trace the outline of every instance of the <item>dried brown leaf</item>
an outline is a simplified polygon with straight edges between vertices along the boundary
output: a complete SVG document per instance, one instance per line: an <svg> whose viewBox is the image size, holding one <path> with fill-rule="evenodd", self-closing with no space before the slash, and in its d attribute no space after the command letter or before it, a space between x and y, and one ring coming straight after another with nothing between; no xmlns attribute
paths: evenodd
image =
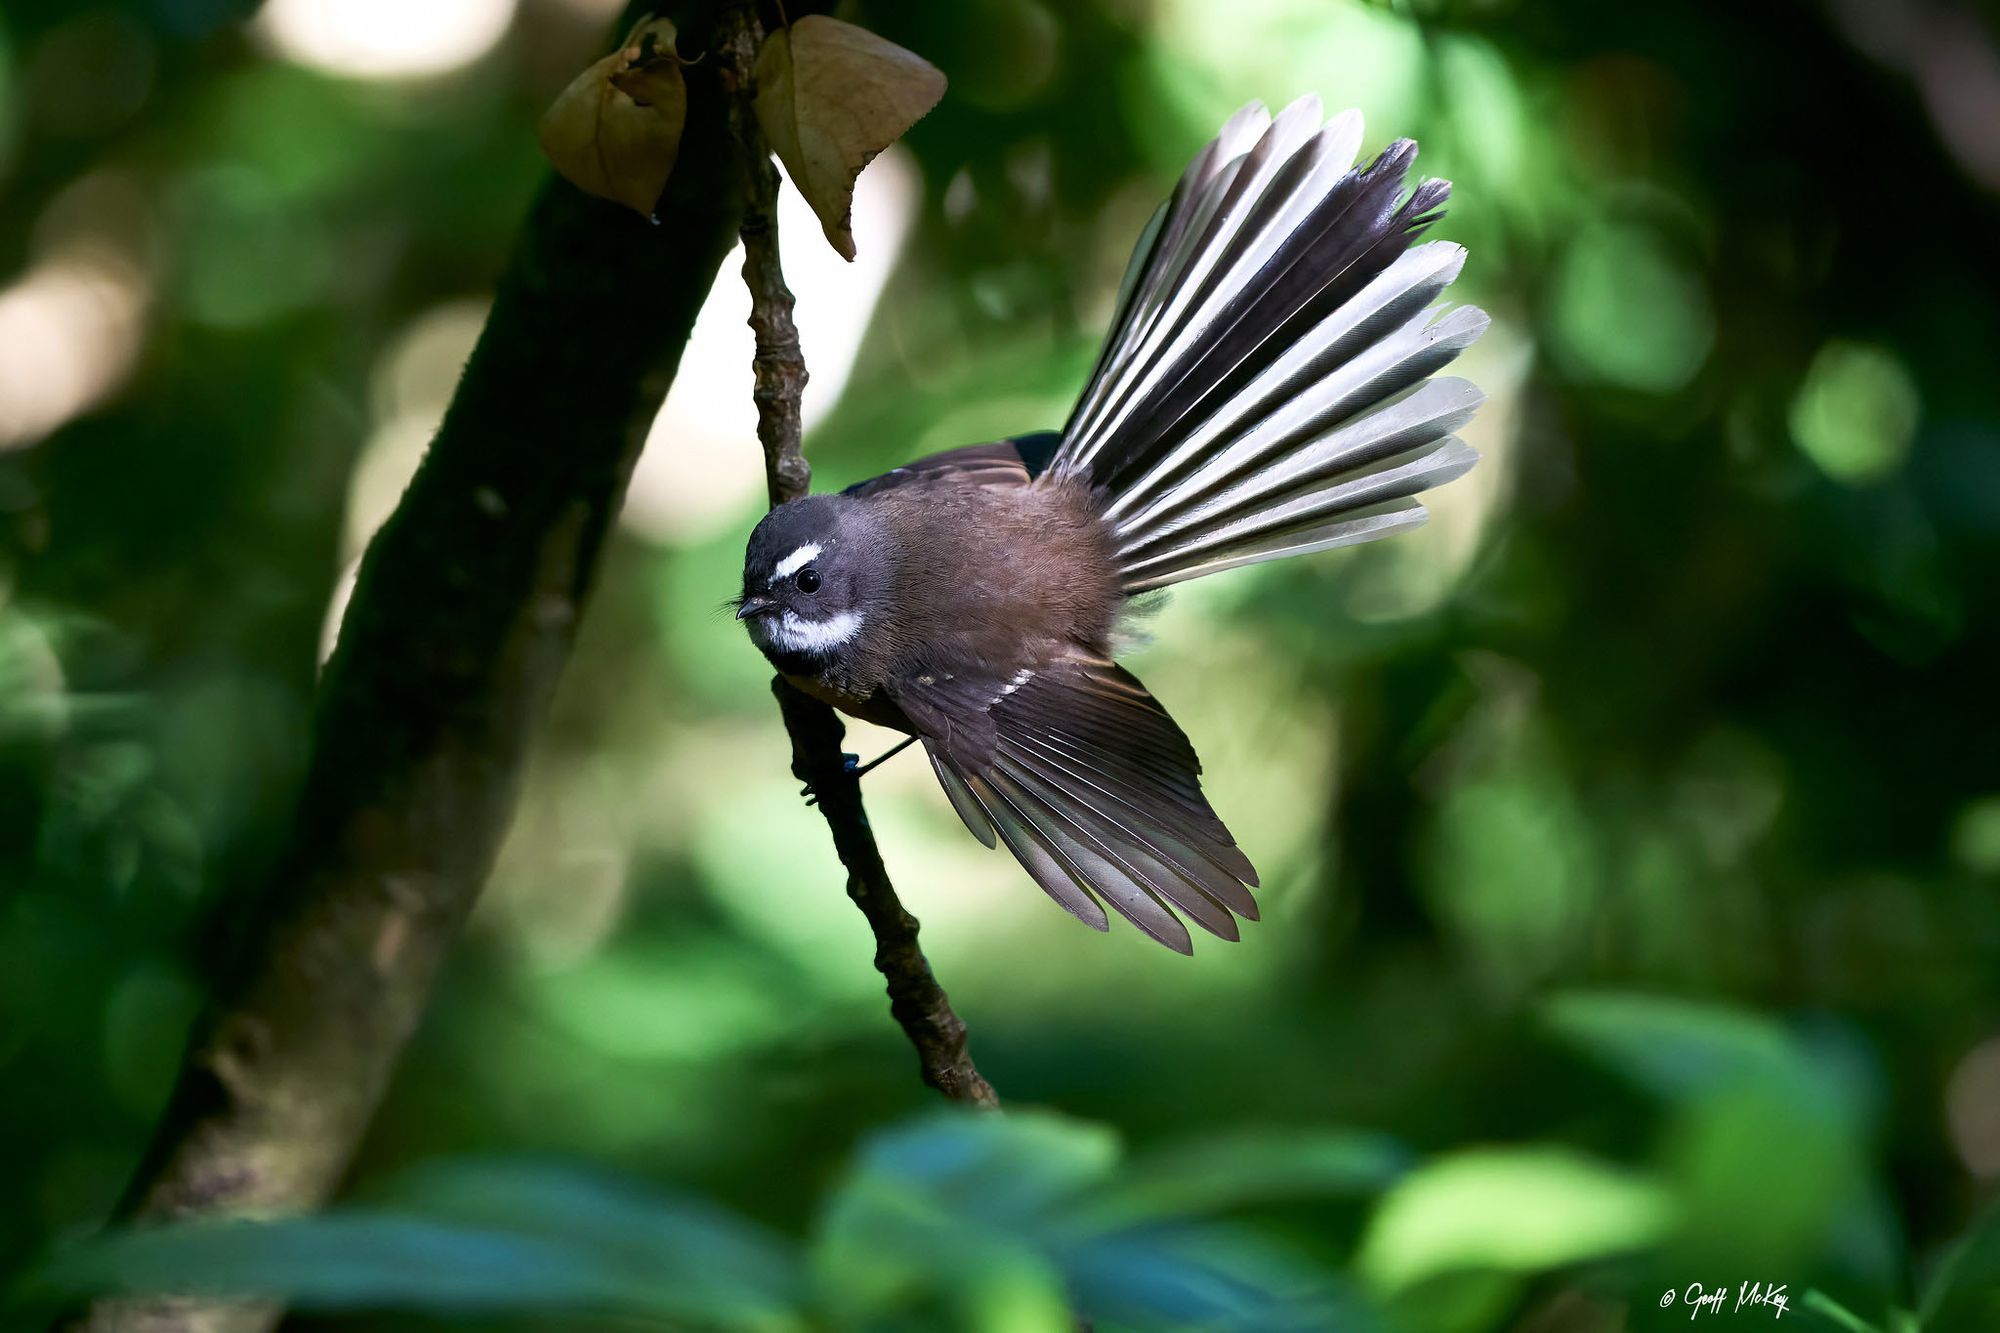
<svg viewBox="0 0 2000 1333"><path fill-rule="evenodd" d="M896 140L940 100L947 84L944 75L921 57L862 28L815 14L768 35L756 62L756 114L764 135L821 222L829 243L850 262L856 252L851 230L851 205L856 178L869 161Z"/></svg>
<svg viewBox="0 0 2000 1333"><path fill-rule="evenodd" d="M687 93L675 47L675 26L665 19L649 19L634 29L618 51L587 68L559 96L540 120L538 141L555 170L588 193L620 202L650 217L677 157L686 117Z"/></svg>

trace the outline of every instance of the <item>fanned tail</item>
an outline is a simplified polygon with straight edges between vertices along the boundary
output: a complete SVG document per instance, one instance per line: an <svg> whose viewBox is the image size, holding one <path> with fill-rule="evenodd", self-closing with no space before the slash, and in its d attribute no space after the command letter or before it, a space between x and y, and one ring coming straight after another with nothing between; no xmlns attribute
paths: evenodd
<svg viewBox="0 0 2000 1333"><path fill-rule="evenodd" d="M1403 192L1416 144L1403 139L1357 170L1361 116L1349 110L1322 124L1318 99L1307 96L1273 119L1256 103L1237 114L1196 158L1132 256L1107 344L1044 476L1082 479L1103 496L1129 594L1228 568L1368 540L1415 526L1427 516L1416 495L1463 474L1477 458L1453 433L1470 419L1483 395L1463 378L1430 378L1479 336L1489 320L1473 306L1436 316L1430 306L1459 272L1465 252L1450 243L1411 244L1439 215L1450 185L1429 180Z"/></svg>

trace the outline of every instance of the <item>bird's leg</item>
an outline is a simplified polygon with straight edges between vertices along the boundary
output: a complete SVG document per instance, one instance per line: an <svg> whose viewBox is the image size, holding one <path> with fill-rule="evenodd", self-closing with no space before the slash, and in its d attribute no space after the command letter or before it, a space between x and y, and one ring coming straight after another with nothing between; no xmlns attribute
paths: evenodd
<svg viewBox="0 0 2000 1333"><path fill-rule="evenodd" d="M857 781L863 776L905 749L916 741L917 737L912 736L907 738L865 765L860 765L858 755L844 753L842 757L844 771L852 775ZM808 806L817 805L819 798L808 782L801 790Z"/></svg>
<svg viewBox="0 0 2000 1333"><path fill-rule="evenodd" d="M843 756L854 776L858 779L915 743L917 737L911 736L898 743L866 765L853 766L857 756Z"/></svg>

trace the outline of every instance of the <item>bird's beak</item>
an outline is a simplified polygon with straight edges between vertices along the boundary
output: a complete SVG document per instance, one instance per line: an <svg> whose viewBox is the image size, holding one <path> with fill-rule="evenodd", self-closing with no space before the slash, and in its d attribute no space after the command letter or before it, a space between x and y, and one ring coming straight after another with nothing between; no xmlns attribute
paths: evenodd
<svg viewBox="0 0 2000 1333"><path fill-rule="evenodd" d="M738 605L735 618L741 620L766 612L775 606L775 602L769 598L758 596L747 596Z"/></svg>

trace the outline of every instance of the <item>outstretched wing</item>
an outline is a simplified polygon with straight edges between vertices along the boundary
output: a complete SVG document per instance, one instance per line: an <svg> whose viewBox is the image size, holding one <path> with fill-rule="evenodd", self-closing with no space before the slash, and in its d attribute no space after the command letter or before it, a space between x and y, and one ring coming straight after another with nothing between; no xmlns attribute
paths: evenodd
<svg viewBox="0 0 2000 1333"><path fill-rule="evenodd" d="M1183 732L1136 678L1112 661L1077 648L1010 675L924 673L893 682L886 689L920 736L941 783L967 827L990 847L998 836L1048 895L1088 925L1107 928L1106 903L1154 939L1182 953L1192 952L1191 940L1176 911L1220 938L1238 939L1236 916L1256 920L1255 871L1201 793L1199 761Z"/></svg>

